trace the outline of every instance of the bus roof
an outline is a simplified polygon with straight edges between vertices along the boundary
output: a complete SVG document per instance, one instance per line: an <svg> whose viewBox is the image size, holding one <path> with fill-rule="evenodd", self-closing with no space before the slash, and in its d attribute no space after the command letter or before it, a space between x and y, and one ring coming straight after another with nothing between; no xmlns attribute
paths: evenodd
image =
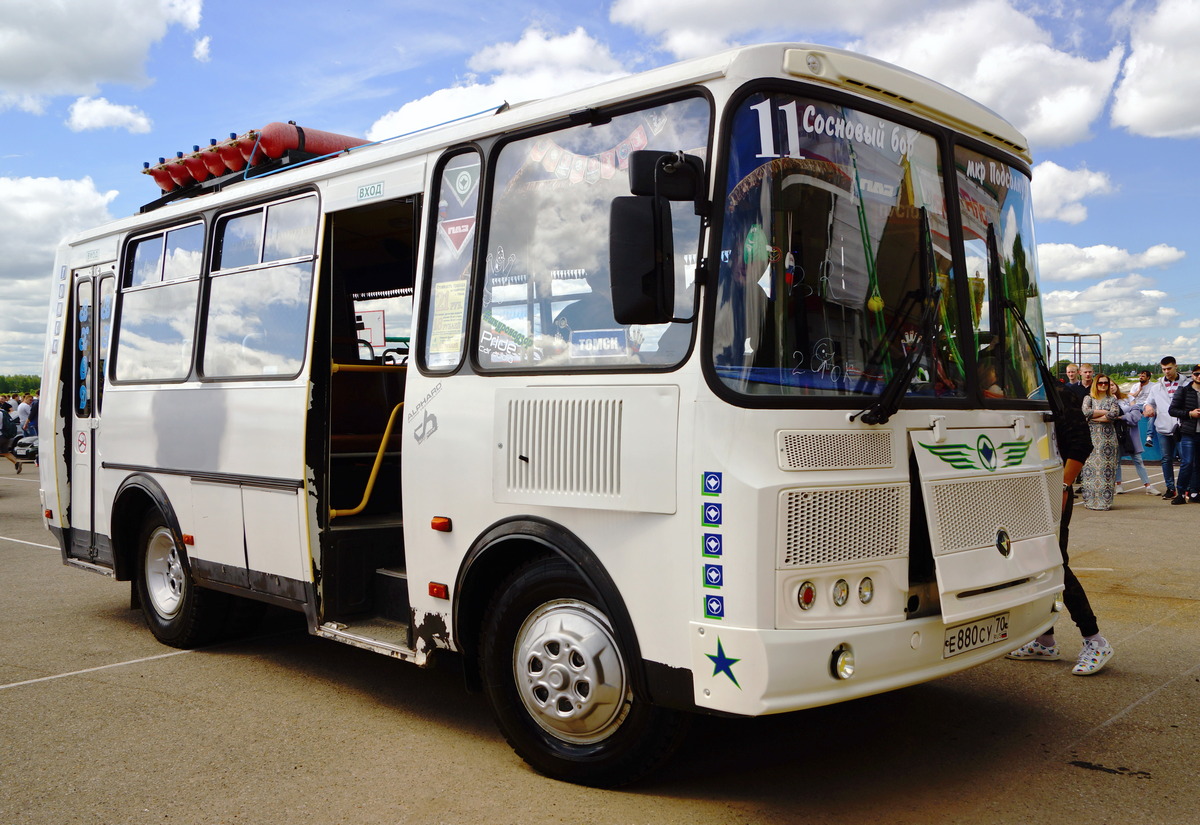
<svg viewBox="0 0 1200 825"><path fill-rule="evenodd" d="M557 119L592 108L607 106L680 87L723 82L738 85L753 78L791 76L910 110L1028 162L1032 161L1024 138L1010 123L988 108L943 85L905 69L858 53L809 44L778 43L742 47L622 77L555 97L510 104L499 100L496 109L345 150L326 162L287 166L289 186L301 185L336 174L423 154L439 146L448 146ZM163 207L152 216L141 214L119 219L64 240L64 245L73 246L162 219L176 213L194 211L197 203L185 195ZM232 196L204 200L207 207L274 189L273 173L257 176L249 173ZM242 179L242 173L233 173L230 179Z"/></svg>

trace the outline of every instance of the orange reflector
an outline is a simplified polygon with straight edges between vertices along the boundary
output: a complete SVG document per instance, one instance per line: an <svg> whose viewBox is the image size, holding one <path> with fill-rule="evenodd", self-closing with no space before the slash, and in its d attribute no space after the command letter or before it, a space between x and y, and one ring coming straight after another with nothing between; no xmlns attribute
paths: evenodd
<svg viewBox="0 0 1200 825"><path fill-rule="evenodd" d="M53 520L53 515L52 510L46 509L44 512L44 517L48 520Z"/></svg>
<svg viewBox="0 0 1200 825"><path fill-rule="evenodd" d="M185 545L190 546L194 546L194 537L189 534L183 534L182 538Z"/></svg>
<svg viewBox="0 0 1200 825"><path fill-rule="evenodd" d="M445 532L452 532L452 523L450 518L446 517L433 517L431 520L431 528L436 531Z"/></svg>
<svg viewBox="0 0 1200 825"><path fill-rule="evenodd" d="M429 596L440 599L448 599L448 585L442 583L430 582L428 586Z"/></svg>

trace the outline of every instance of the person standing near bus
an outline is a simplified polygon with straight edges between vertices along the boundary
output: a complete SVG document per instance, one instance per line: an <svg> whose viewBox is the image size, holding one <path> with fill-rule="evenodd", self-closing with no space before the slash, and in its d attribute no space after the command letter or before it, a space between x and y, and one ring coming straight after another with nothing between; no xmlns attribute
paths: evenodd
<svg viewBox="0 0 1200 825"><path fill-rule="evenodd" d="M1148 495L1159 496L1160 492L1150 481L1142 459L1143 446L1138 425L1143 416L1142 406L1132 394L1126 395L1115 381L1111 387L1121 409L1122 417L1115 425L1120 455L1119 459L1129 455L1142 483L1144 492ZM1118 494L1125 492L1121 487L1122 464L1118 461L1116 475L1116 486Z"/></svg>
<svg viewBox="0 0 1200 825"><path fill-rule="evenodd" d="M0 455L7 459L15 465L16 473L21 474L23 464L11 454L11 447L21 435L16 418L11 414L12 406L9 401L0 401Z"/></svg>
<svg viewBox="0 0 1200 825"><path fill-rule="evenodd" d="M1069 566L1069 527L1074 505L1071 487L1080 474L1093 449L1089 428L1080 408L1071 403L1073 396L1063 387L1059 391L1063 409L1061 417L1055 421L1055 437L1059 452L1063 458L1062 512L1059 535L1059 544L1063 559L1064 581L1063 602L1083 637L1083 646L1072 671L1074 675L1086 676L1095 674L1105 666L1114 654L1111 644L1100 634L1097 620L1085 590ZM1008 659L1030 661L1056 661L1061 657L1052 626L1038 638L1007 654Z"/></svg>
<svg viewBox="0 0 1200 825"><path fill-rule="evenodd" d="M1180 386L1181 378L1174 356L1166 356L1159 361L1164 376L1152 385L1148 402L1143 409L1144 416L1153 419L1153 427L1162 458L1161 462L1166 490L1162 498L1173 501L1176 496L1176 483L1173 464L1178 445L1176 427L1180 422L1169 413L1172 398Z"/></svg>
<svg viewBox="0 0 1200 825"><path fill-rule="evenodd" d="M1170 415L1179 421L1179 429L1180 471L1177 489L1178 493L1171 504L1200 503L1200 463L1198 427L1200 420L1200 364L1195 364L1192 370L1192 379L1190 383L1179 388L1175 394L1169 409Z"/></svg>
<svg viewBox="0 0 1200 825"><path fill-rule="evenodd" d="M1065 369L1067 377L1067 382L1064 387L1072 397L1076 399L1076 404L1081 404L1084 397L1087 393L1087 389L1082 384L1079 377L1079 366L1074 363L1069 363Z"/></svg>
<svg viewBox="0 0 1200 825"><path fill-rule="evenodd" d="M1112 382L1108 375L1098 375L1092 383L1090 394L1084 398L1081 409L1088 422L1094 449L1088 458L1080 476L1084 506L1090 510L1110 510L1114 496L1119 455L1116 427L1122 415L1118 400L1112 393Z"/></svg>

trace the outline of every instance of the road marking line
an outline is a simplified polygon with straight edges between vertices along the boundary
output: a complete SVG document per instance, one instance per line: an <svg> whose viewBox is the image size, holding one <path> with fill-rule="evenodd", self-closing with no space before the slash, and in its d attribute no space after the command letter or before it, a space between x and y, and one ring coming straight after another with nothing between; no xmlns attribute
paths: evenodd
<svg viewBox="0 0 1200 825"><path fill-rule="evenodd" d="M4 536L0 536L0 541L7 541L31 546L53 550L59 550L59 547L21 540Z"/></svg>
<svg viewBox="0 0 1200 825"><path fill-rule="evenodd" d="M1168 687L1183 679L1191 677L1200 671L1200 663L1188 670L1179 674L1158 686L1090 730L1066 747L1065 751L1072 752L1084 742L1098 732L1125 717L1142 704L1152 699Z"/></svg>
<svg viewBox="0 0 1200 825"><path fill-rule="evenodd" d="M148 662L193 652L192 650L179 650L171 652L143 658L99 666L82 670L1 685L0 690L55 680L73 676L86 674L123 666Z"/></svg>

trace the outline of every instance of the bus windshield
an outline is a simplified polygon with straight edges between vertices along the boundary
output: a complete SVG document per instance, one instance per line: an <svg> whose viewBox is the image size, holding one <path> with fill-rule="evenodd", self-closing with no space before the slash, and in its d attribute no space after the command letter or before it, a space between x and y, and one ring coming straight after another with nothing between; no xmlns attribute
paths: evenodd
<svg viewBox="0 0 1200 825"><path fill-rule="evenodd" d="M945 180L966 157L961 153L950 164L933 134L846 106L777 92L748 95L735 112L728 151L719 278L712 353L716 373L726 386L744 395L851 399L877 396L893 383L892 393L939 398L964 397L968 390L967 374L978 363L959 327L960 293L968 284L954 272ZM1000 200L994 187L972 186L980 212L987 212L1000 235L1005 272L1011 272L1013 247L1031 223L1028 200L1011 181L1029 182L1017 169L991 162L1005 170L1009 197ZM990 347L988 359L1000 361L1012 390L1001 390L1001 397L1028 396L1031 376L1014 377L1015 364L1030 360L1019 334L999 335L991 330L1016 330L1004 316L1003 302L992 302L992 314L975 333L977 347ZM1022 299L1036 295L1035 274L1027 269L992 281ZM966 255L986 272L986 256L973 249ZM1033 311L1029 320L1040 335L1040 314ZM965 169L956 170L963 191Z"/></svg>

